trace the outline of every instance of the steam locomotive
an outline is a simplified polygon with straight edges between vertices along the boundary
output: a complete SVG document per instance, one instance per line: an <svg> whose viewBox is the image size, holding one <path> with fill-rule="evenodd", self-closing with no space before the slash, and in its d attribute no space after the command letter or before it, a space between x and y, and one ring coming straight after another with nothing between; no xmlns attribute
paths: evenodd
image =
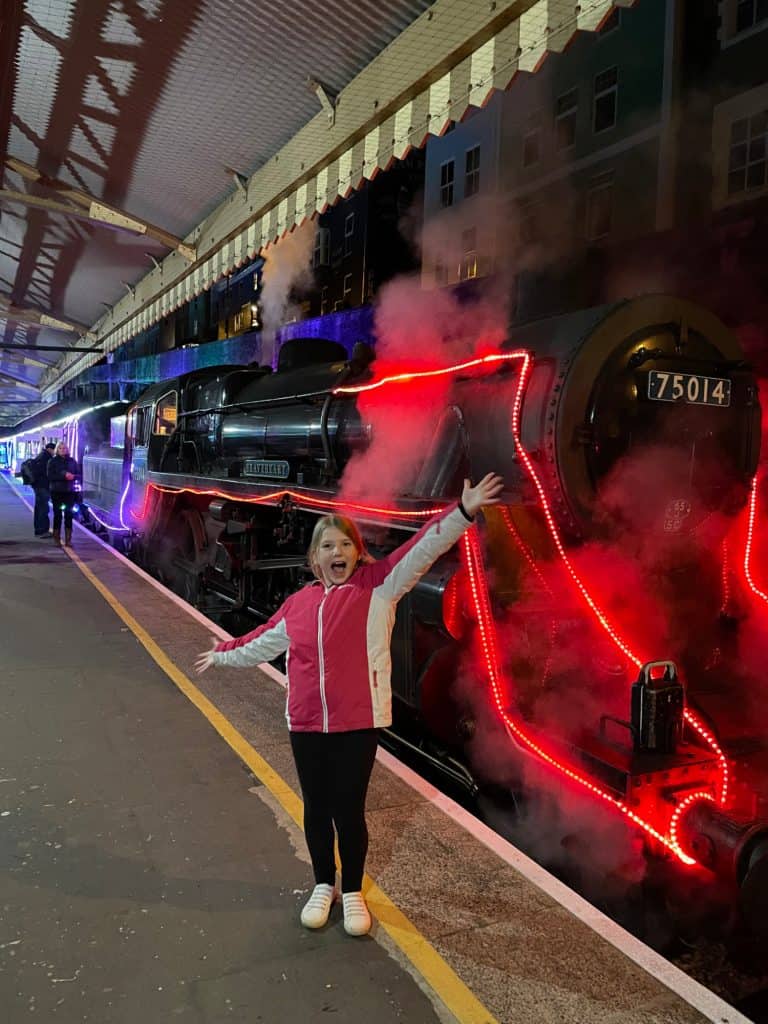
<svg viewBox="0 0 768 1024"><path fill-rule="evenodd" d="M401 735L470 783L544 794L547 806L600 818L658 859L737 891L763 922L768 880L768 831L765 783L758 770L736 780L727 741L737 742L751 726L747 698L761 682L742 645L764 613L765 595L743 578L752 531L761 434L758 386L732 334L706 310L671 297L649 296L525 325L502 342L388 361L359 345L351 356L333 342L295 339L282 347L276 372L264 367L223 366L198 370L148 387L128 412L124 446L91 451L83 459L83 495L102 530L192 603L214 593L234 609L264 621L308 576L305 554L316 516L338 508L355 517L373 554L387 552L460 492L462 480L496 470L505 480L504 502L429 571L400 605L393 640L393 692Z"/></svg>

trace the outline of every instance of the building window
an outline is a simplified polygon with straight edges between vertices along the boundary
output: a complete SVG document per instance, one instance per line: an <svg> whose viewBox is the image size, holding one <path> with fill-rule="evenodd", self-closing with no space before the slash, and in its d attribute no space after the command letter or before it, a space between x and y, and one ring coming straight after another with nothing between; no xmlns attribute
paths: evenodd
<svg viewBox="0 0 768 1024"><path fill-rule="evenodd" d="M578 90L573 89L559 97L556 102L555 115L555 123L556 145L558 150L567 149L574 145L576 140L576 130L578 106Z"/></svg>
<svg viewBox="0 0 768 1024"><path fill-rule="evenodd" d="M477 231L475 227L464 230L462 233L462 258L459 270L459 276L460 280L465 280L477 277L478 273L477 246Z"/></svg>
<svg viewBox="0 0 768 1024"><path fill-rule="evenodd" d="M476 146L466 152L465 165L465 179L464 192L465 198L477 194L480 187L480 147Z"/></svg>
<svg viewBox="0 0 768 1024"><path fill-rule="evenodd" d="M607 130L615 126L617 118L618 69L613 67L595 76L594 89L593 114L593 131L597 133Z"/></svg>
<svg viewBox="0 0 768 1024"><path fill-rule="evenodd" d="M737 0L736 13L736 22L735 29L736 33L740 33L760 24L761 22L768 21L768 0Z"/></svg>
<svg viewBox="0 0 768 1024"><path fill-rule="evenodd" d="M587 195L586 222L586 236L588 240L593 241L603 238L610 234L613 222L613 195L614 173L610 171L597 177L591 182Z"/></svg>
<svg viewBox="0 0 768 1024"><path fill-rule="evenodd" d="M344 255L347 256L351 255L352 251L352 246L355 227L355 213L350 213L345 217L344 242Z"/></svg>
<svg viewBox="0 0 768 1024"><path fill-rule="evenodd" d="M735 121L731 128L728 181L728 195L732 196L766 186L766 157L768 146L768 111L764 111L756 115Z"/></svg>
<svg viewBox="0 0 768 1024"><path fill-rule="evenodd" d="M352 274L350 273L344 276L343 283L343 301L345 304L347 303L352 290Z"/></svg>
<svg viewBox="0 0 768 1024"><path fill-rule="evenodd" d="M328 266L330 263L330 230L327 228L318 228L315 237L313 256L313 267Z"/></svg>
<svg viewBox="0 0 768 1024"><path fill-rule="evenodd" d="M541 154L541 129L538 117L534 116L528 120L523 138L523 167L531 167L539 161Z"/></svg>
<svg viewBox="0 0 768 1024"><path fill-rule="evenodd" d="M441 165L440 198L440 204L444 209L453 205L454 193L454 161L450 160Z"/></svg>
<svg viewBox="0 0 768 1024"><path fill-rule="evenodd" d="M329 287L326 285L321 288L320 314L324 315L328 312L329 306Z"/></svg>
<svg viewBox="0 0 768 1024"><path fill-rule="evenodd" d="M519 201L513 208L512 216L517 218L518 233L521 244L531 245L541 240L542 234L542 201L537 198L530 198Z"/></svg>

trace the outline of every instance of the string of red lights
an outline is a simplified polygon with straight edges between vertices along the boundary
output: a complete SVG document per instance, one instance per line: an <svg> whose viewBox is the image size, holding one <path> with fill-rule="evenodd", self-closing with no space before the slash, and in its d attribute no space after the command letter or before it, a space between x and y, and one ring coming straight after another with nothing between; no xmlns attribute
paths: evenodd
<svg viewBox="0 0 768 1024"><path fill-rule="evenodd" d="M321 499L298 491L284 489L263 495L246 497L214 489L199 489L187 487L176 488L150 483L147 488L163 493L190 493L195 495L216 497L248 504L277 504L283 497L291 497L304 506L323 510L348 511L358 514L380 515L386 518L411 519L428 519L444 509L445 504L418 511L397 509L388 507L369 505L346 501Z"/></svg>
<svg viewBox="0 0 768 1024"><path fill-rule="evenodd" d="M476 610L481 647L496 709L509 734L517 746L530 753L618 811L669 850L684 863L690 865L695 863L672 838L663 834L624 803L597 785L572 766L550 754L528 734L505 707L503 677L499 671L494 626L487 596L488 592L476 528L471 526L462 539L462 547L469 576L473 600Z"/></svg>
<svg viewBox="0 0 768 1024"><path fill-rule="evenodd" d="M753 578L751 564L754 542L754 535L757 506L757 476L752 481L747 516L747 531L743 564L744 576L751 591L764 602L768 602L768 595L758 587Z"/></svg>
<svg viewBox="0 0 768 1024"><path fill-rule="evenodd" d="M730 600L730 577L729 554L728 538L726 537L722 543L721 550L722 554L721 569L722 595L722 601L720 611L721 615L726 615Z"/></svg>

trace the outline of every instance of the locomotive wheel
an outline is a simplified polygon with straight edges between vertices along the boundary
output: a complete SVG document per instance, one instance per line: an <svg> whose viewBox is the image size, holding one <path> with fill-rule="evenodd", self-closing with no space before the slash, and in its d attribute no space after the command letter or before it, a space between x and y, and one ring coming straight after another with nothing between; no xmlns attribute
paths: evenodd
<svg viewBox="0 0 768 1024"><path fill-rule="evenodd" d="M201 586L200 567L205 557L199 549L191 518L196 513L184 510L181 514L172 531L156 553L154 565L158 577L163 584L188 603L195 606L199 598Z"/></svg>

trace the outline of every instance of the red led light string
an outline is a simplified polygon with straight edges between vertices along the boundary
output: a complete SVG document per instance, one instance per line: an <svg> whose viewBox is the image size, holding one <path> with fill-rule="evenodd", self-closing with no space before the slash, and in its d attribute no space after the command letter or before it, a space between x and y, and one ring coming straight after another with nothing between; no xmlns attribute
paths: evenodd
<svg viewBox="0 0 768 1024"><path fill-rule="evenodd" d="M643 663L618 634L594 600L573 567L568 557L543 487L531 460L520 439L520 412L523 394L532 362L530 354L525 353L523 357L524 361L520 376L520 383L513 407L512 420L512 430L516 448L537 491L548 529L560 557L577 589L603 628L608 634L616 646L639 668Z"/></svg>
<svg viewBox="0 0 768 1024"><path fill-rule="evenodd" d="M607 618L594 601L569 560L548 502L546 494L528 453L523 447L520 434L520 418L522 399L532 363L530 353L523 353L523 362L512 412L512 431L516 448L537 491L551 537L561 558L578 590L604 629L619 649L639 668L642 664L640 660L612 627ZM716 754L720 768L719 799L722 804L727 800L729 771L727 761L715 738L701 723L692 711L686 710L684 718ZM648 826L652 834L657 833ZM606 799L613 799L605 793Z"/></svg>
<svg viewBox="0 0 768 1024"><path fill-rule="evenodd" d="M532 362L529 352L525 353L518 389L513 405L512 420L512 431L517 450L536 488L549 531L558 552L573 582L600 624L617 647L639 668L643 663L620 637L591 596L569 560L542 484L536 472L531 459L522 444L520 434L520 413L523 393ZM725 803L728 790L728 764L723 752L712 734L701 723L693 712L688 709L685 713L685 719L705 741L717 756L721 774L718 787L720 802Z"/></svg>
<svg viewBox="0 0 768 1024"><path fill-rule="evenodd" d="M451 578L446 586L444 602L447 598L447 602L445 606L444 619L446 627L452 636L460 634L462 613L459 601L459 582L458 573Z"/></svg>
<svg viewBox="0 0 768 1024"><path fill-rule="evenodd" d="M509 533L525 560L548 594L552 595L552 591L547 582L544 576L536 563L529 547L521 537L515 525L508 507L506 506L501 506L501 515Z"/></svg>
<svg viewBox="0 0 768 1024"><path fill-rule="evenodd" d="M530 548L522 538L514 523L508 506L501 506L501 512L502 518L510 535L530 568L546 592L552 597L552 591L543 574L536 563ZM549 627L549 650L541 676L540 685L544 685L549 677L552 660L552 653L554 649L558 628L556 621L552 617Z"/></svg>
<svg viewBox="0 0 768 1024"><path fill-rule="evenodd" d="M464 535L461 542L477 616L481 648L497 711L514 742L591 793L616 809L668 849L684 863L691 865L695 863L681 848L633 811L624 803L603 790L583 775L547 752L526 733L506 709L501 676L499 671L494 626L487 596L488 590L475 526L471 527Z"/></svg>
<svg viewBox="0 0 768 1024"><path fill-rule="evenodd" d="M499 669L495 631L476 527L465 532L462 544L476 610L482 650L496 708L513 739L586 790L613 806L686 863L691 864L695 862L650 824L634 812L624 803L603 790L580 773L548 753L530 738L505 708L504 687ZM519 427L521 404L531 362L529 354L522 353L523 365L518 381L513 407L513 434L516 445L537 488L553 539L574 580L594 611L598 611L583 585L570 566L547 502L546 496L529 458L520 441ZM617 636L610 630L612 638Z"/></svg>
<svg viewBox="0 0 768 1024"><path fill-rule="evenodd" d="M669 831L670 841L677 853L681 858L688 857L688 862L695 863L697 862L688 856L683 849L680 840L680 822L683 815L695 802L704 801L714 802L714 799L710 793L702 790L689 794L678 804L673 813L670 822Z"/></svg>
<svg viewBox="0 0 768 1024"><path fill-rule="evenodd" d="M172 488L150 483L147 487L163 493L181 494L188 493L200 496L218 497L249 504L277 503L282 498L288 496L296 499L302 504L323 509L348 510L358 513L373 513L394 518L426 519L444 510L445 505L438 506L418 511L410 511L393 508L363 505L351 502L335 501L318 498L288 489L279 490L265 495L248 497L211 489L199 489L187 487Z"/></svg>
<svg viewBox="0 0 768 1024"><path fill-rule="evenodd" d="M370 383L359 385L341 386L333 389L333 394L356 394L374 390L391 383L402 383L451 374L475 367L486 365L494 365L522 357L524 353L517 351L511 353L497 353L475 358L452 366L426 371L414 371L384 377Z"/></svg>
<svg viewBox="0 0 768 1024"><path fill-rule="evenodd" d="M135 511L133 508L130 508L130 514L133 519L141 521L145 519L149 508L151 494L149 493L154 489L154 485L151 484L146 487L142 504L142 508L140 512Z"/></svg>
<svg viewBox="0 0 768 1024"><path fill-rule="evenodd" d="M746 580L749 587L755 595L765 602L768 602L768 595L757 586L752 576L751 567L751 560L754 541L754 532L757 504L757 476L752 481L748 510L747 536L745 546L743 567Z"/></svg>
<svg viewBox="0 0 768 1024"><path fill-rule="evenodd" d="M725 804L727 799L729 786L729 767L727 759L712 733L702 724L698 718L690 709L685 709L684 716L686 721L717 755L721 773L718 783L718 800L720 804Z"/></svg>
<svg viewBox="0 0 768 1024"><path fill-rule="evenodd" d="M501 674L499 670L498 651L489 600L487 583L484 578L476 526L472 525L462 536L464 559L467 569L482 649L495 703L502 717L506 718L505 702L502 690Z"/></svg>
<svg viewBox="0 0 768 1024"><path fill-rule="evenodd" d="M730 599L729 559L728 540L726 537L722 543L722 558L721 569L722 591L722 602L720 612L722 615L726 614Z"/></svg>

